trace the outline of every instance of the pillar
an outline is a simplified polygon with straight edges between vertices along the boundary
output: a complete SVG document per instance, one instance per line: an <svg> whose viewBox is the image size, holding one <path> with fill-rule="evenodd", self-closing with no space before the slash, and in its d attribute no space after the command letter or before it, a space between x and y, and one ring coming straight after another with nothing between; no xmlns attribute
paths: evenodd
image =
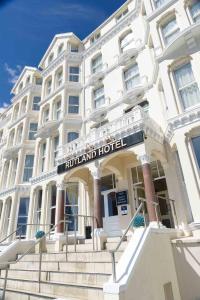
<svg viewBox="0 0 200 300"><path fill-rule="evenodd" d="M93 188L94 206L94 216L96 219L96 227L99 228L103 228L102 208L101 197L101 184L99 171L98 169L94 172L92 172L93 178Z"/></svg>
<svg viewBox="0 0 200 300"><path fill-rule="evenodd" d="M61 183L57 184L57 190L56 207L56 224L58 224L58 226L56 228L56 232L57 234L61 234L64 233L64 227L65 229L64 223L61 223L59 224L60 221L64 221L65 217L64 215L65 207L65 187L64 183Z"/></svg>
<svg viewBox="0 0 200 300"><path fill-rule="evenodd" d="M155 205L152 203L155 202L155 191L152 176L150 162L150 157L147 155L143 155L139 157L140 162L141 160L143 176L144 181L144 185L146 201L148 214L149 218L149 222L157 222L156 209Z"/></svg>

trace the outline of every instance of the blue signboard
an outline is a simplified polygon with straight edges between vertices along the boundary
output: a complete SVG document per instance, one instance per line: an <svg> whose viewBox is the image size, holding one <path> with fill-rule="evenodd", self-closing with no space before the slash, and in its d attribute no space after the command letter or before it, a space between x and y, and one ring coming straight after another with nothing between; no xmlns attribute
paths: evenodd
<svg viewBox="0 0 200 300"><path fill-rule="evenodd" d="M116 201L117 205L124 205L128 204L128 195L127 190L123 191L120 191L116 193Z"/></svg>

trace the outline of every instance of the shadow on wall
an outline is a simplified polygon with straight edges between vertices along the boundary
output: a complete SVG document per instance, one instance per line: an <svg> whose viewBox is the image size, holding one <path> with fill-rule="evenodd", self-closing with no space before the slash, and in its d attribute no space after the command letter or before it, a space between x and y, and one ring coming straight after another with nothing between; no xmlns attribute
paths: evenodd
<svg viewBox="0 0 200 300"><path fill-rule="evenodd" d="M177 274L179 285L180 292L182 300L200 300L200 243L184 243L183 241L179 241L175 244L172 244L174 258Z"/></svg>

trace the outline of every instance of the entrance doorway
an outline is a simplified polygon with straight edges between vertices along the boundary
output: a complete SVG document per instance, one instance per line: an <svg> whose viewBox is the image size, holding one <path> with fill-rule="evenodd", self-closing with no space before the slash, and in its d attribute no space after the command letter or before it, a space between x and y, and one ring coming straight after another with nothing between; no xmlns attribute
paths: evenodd
<svg viewBox="0 0 200 300"><path fill-rule="evenodd" d="M116 190L115 175L112 174L101 178L101 190L103 213L103 227L108 236L119 236L122 234L118 212L118 209L116 201Z"/></svg>

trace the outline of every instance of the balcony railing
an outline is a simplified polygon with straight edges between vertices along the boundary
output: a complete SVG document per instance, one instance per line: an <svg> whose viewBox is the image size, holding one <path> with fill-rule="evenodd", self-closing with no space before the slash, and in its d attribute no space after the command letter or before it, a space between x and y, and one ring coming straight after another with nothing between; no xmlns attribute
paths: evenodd
<svg viewBox="0 0 200 300"><path fill-rule="evenodd" d="M61 122L62 118L58 119L60 120L49 120L43 124L39 127L38 128L37 133L35 135L36 138L40 137L41 138L45 138L49 136L50 136L50 135L52 131L53 130L57 129L59 126Z"/></svg>
<svg viewBox="0 0 200 300"><path fill-rule="evenodd" d="M18 152L22 145L23 144L19 143L16 145L9 145L4 149L2 154L3 158L8 159L10 159L15 156Z"/></svg>
<svg viewBox="0 0 200 300"><path fill-rule="evenodd" d="M136 40L138 41L133 41L133 47L127 50L126 50L118 56L118 65L122 66L126 66L129 62L130 64L131 59L135 57L137 54L138 56L139 51L142 46L142 41L140 40Z"/></svg>
<svg viewBox="0 0 200 300"><path fill-rule="evenodd" d="M93 148L99 147L108 142L108 140L115 139L119 139L134 133L144 130L144 133L148 128L152 129L150 131L160 136L163 136L162 130L143 110L140 106L136 106L131 112L126 114L119 118L101 127L96 129L96 128L92 129L89 134L83 137L77 139L67 144L60 148L60 151L58 161L59 163L65 161L69 157L73 156L80 155Z"/></svg>
<svg viewBox="0 0 200 300"><path fill-rule="evenodd" d="M131 104L135 98L143 94L148 87L148 80L147 76L141 76L138 84L133 85L129 90L125 90L123 93L122 98L123 102L127 104Z"/></svg>

